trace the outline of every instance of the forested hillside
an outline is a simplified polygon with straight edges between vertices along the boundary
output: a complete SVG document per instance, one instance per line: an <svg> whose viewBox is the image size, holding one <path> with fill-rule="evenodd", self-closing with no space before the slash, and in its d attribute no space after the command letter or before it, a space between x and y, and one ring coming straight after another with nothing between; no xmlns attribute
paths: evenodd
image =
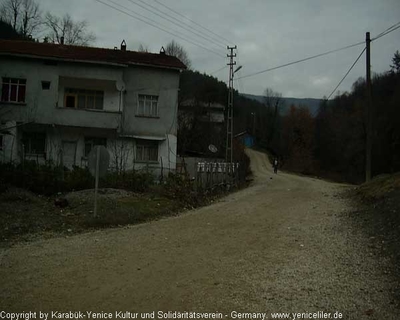
<svg viewBox="0 0 400 320"><path fill-rule="evenodd" d="M301 106L305 106L309 109L311 114L315 116L318 112L320 104L322 100L321 99L309 98L298 98L282 97L282 103L279 109L280 116L281 115L285 115L289 113L290 111L290 107L293 105L297 107ZM255 100L261 102L259 103L264 103L266 98L262 95L256 95L241 93L241 95L247 98Z"/></svg>
<svg viewBox="0 0 400 320"><path fill-rule="evenodd" d="M225 124L216 124L199 120L203 111L200 106L200 102L209 103L216 103L226 107L228 94L228 89L226 84L213 77L206 74L202 74L196 71L187 70L182 73L180 79L179 104L186 100L193 100L195 105L193 106L195 117L192 119L186 119L182 116L178 118L179 125L178 134L178 153L182 155L190 153L194 153L205 156L215 156L208 151L209 144L214 144L219 150L217 156L221 157L225 157L225 149L226 129ZM234 92L234 113L235 123L234 132L237 133L247 130L251 133L253 123L252 112L257 112L261 115L266 110L263 104L252 99L248 99L239 95L237 91Z"/></svg>
<svg viewBox="0 0 400 320"><path fill-rule="evenodd" d="M358 183L364 181L366 136L365 125L365 81L361 78L353 84L351 92L345 92L328 101L322 101L315 115L310 112L310 105L291 105L285 115L279 112L283 99L280 94L266 89L267 95L262 102L249 99L235 91L234 100L234 124L235 134L244 131L254 134L257 145L266 149L279 157L284 168L307 174L319 175L343 181ZM375 75L372 80L373 104L373 146L372 165L373 175L400 171L400 55L397 51L393 58L390 71ZM192 98L200 101L215 102L226 105L228 89L226 84L210 76L191 71L187 71L182 74L181 81L180 101ZM218 133L220 139L215 139L216 133L211 126L207 127L196 124L193 130L180 130L178 139L187 139L191 142L184 147L191 150L200 151L206 150L209 143L217 141L219 150L224 150L225 136L225 129ZM186 151L180 148L181 154Z"/></svg>
<svg viewBox="0 0 400 320"><path fill-rule="evenodd" d="M332 178L356 183L364 181L365 174L366 134L365 114L366 102L366 87L364 78L360 78L353 84L351 92L346 92L337 96L332 100L322 102L317 115L314 119L307 109L292 107L290 113L280 119L279 141L269 145L275 153L281 157L287 168L303 173L327 176ZM400 171L400 55L397 51L392 62L391 70L381 74L376 74L372 80L373 131L372 166L372 175Z"/></svg>

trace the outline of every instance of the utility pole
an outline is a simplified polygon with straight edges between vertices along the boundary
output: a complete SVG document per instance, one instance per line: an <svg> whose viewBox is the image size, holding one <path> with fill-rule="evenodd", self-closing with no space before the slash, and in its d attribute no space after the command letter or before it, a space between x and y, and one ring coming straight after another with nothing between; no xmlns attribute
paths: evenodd
<svg viewBox="0 0 400 320"><path fill-rule="evenodd" d="M230 62L226 64L230 66L229 71L229 85L228 100L227 113L226 124L227 128L226 143L226 154L225 161L233 164L233 96L234 98L233 91L233 82L234 72L233 67L237 63L232 59L237 56L233 51L237 49L236 45L233 47L226 47L230 52L226 56L230 58Z"/></svg>
<svg viewBox="0 0 400 320"><path fill-rule="evenodd" d="M372 97L371 76L370 53L370 42L371 44L370 36L370 32L367 32L366 35L366 93L366 101L367 99L366 106L366 182L371 181L372 146Z"/></svg>

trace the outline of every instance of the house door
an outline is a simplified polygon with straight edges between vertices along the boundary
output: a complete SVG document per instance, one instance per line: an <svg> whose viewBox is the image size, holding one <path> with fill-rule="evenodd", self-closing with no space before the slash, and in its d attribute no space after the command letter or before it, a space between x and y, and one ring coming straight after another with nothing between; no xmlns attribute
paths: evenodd
<svg viewBox="0 0 400 320"><path fill-rule="evenodd" d="M64 141L62 142L63 156L63 165L69 168L72 168L76 163L76 158L77 142L75 141Z"/></svg>

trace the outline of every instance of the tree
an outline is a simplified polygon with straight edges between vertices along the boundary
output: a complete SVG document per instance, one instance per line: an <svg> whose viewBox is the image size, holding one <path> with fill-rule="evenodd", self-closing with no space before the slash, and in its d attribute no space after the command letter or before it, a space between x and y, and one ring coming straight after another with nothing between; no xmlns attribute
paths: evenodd
<svg viewBox="0 0 400 320"><path fill-rule="evenodd" d="M3 0L0 7L0 19L5 22L11 25L14 30L19 33L23 36L26 37L33 34L37 31L42 24L41 13L39 6L34 0Z"/></svg>
<svg viewBox="0 0 400 320"><path fill-rule="evenodd" d="M177 58L183 62L189 70L191 67L191 61L186 50L183 47L173 40L169 43L168 43L165 49L165 53L168 55L173 56Z"/></svg>
<svg viewBox="0 0 400 320"><path fill-rule="evenodd" d="M291 105L289 114L283 118L283 124L282 133L284 138L283 141L283 156L286 163L287 167L295 171L308 174L313 172L315 163L313 156L314 142L314 120L310 113L309 109L305 107L296 108L294 105Z"/></svg>
<svg viewBox="0 0 400 320"><path fill-rule="evenodd" d="M50 42L57 43L61 44L62 38L64 39L64 44L86 46L92 44L96 40L96 36L91 32L87 30L88 25L87 21L73 21L70 15L66 13L63 17L59 17L48 12L45 16L45 20L44 23L49 30L47 36Z"/></svg>
<svg viewBox="0 0 400 320"><path fill-rule="evenodd" d="M267 124L267 143L268 147L271 147L271 142L274 138L277 120L279 113L278 111L283 102L281 93L277 92L270 88L266 88L264 92L264 102L267 108L267 117L268 115Z"/></svg>
<svg viewBox="0 0 400 320"><path fill-rule="evenodd" d="M149 47L147 45L140 43L138 48L138 52L140 52L149 53L150 51Z"/></svg>
<svg viewBox="0 0 400 320"><path fill-rule="evenodd" d="M390 66L392 71L392 72L396 73L400 73L400 54L398 50L395 53L393 59L392 57L392 61L393 65Z"/></svg>

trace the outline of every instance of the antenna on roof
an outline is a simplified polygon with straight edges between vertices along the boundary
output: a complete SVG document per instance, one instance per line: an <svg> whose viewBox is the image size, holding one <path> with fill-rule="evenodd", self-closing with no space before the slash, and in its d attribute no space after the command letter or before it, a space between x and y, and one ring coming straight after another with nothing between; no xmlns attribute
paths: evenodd
<svg viewBox="0 0 400 320"><path fill-rule="evenodd" d="M121 43L121 51L126 51L126 46L127 48L126 43L124 39Z"/></svg>
<svg viewBox="0 0 400 320"><path fill-rule="evenodd" d="M165 54L165 50L163 46L162 46L160 50L160 54L166 55Z"/></svg>

